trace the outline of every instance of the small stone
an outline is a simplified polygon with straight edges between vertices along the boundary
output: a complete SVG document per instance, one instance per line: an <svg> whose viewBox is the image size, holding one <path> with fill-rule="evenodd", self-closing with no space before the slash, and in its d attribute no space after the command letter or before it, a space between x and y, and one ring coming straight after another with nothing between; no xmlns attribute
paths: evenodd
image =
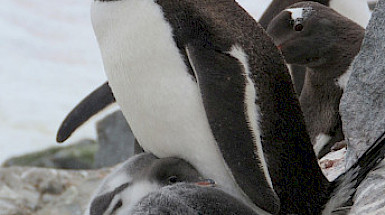
<svg viewBox="0 0 385 215"><path fill-rule="evenodd" d="M99 145L99 149L95 155L95 168L109 167L126 160L135 154L135 138L121 111L117 111L107 116L102 120L98 122L97 127L98 139Z"/></svg>
<svg viewBox="0 0 385 215"><path fill-rule="evenodd" d="M104 176L108 174L111 170L107 169L102 169L95 171L91 171L59 170L43 168L27 167L11 167L7 168L0 168L0 215L50 215L54 214L67 215L82 215L90 198ZM10 183L17 180L20 183Z"/></svg>

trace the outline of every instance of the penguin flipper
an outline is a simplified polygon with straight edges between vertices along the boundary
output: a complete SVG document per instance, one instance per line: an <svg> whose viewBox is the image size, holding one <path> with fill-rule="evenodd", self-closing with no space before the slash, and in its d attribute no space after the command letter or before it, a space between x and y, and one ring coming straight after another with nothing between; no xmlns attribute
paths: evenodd
<svg viewBox="0 0 385 215"><path fill-rule="evenodd" d="M254 131L251 125L253 121L258 121L254 116L248 115L246 100L246 88L249 82L247 81L245 67L239 59L231 55L231 52L224 52L217 50L203 42L197 42L188 44L185 48L186 54L196 78L203 103L210 126L226 164L239 187L257 206L270 213L275 214L279 211L280 205L279 199L272 187L270 176L267 170L265 159L263 153L258 153L258 147L262 151L260 140L257 144L256 133L259 139L259 131Z"/></svg>
<svg viewBox="0 0 385 215"><path fill-rule="evenodd" d="M343 211L344 209L349 210L353 203L353 198L355 194L358 187L368 174L372 170L384 159L385 155L385 132L380 135L380 136L365 152L352 167L351 167L343 174L333 181L332 189L335 190L331 193L331 197L325 208L331 212L336 211Z"/></svg>
<svg viewBox="0 0 385 215"><path fill-rule="evenodd" d="M59 143L64 141L68 139L71 134L79 127L89 119L96 114L111 104L115 102L115 98L114 97L111 89L107 82L99 87L90 94L79 103L66 117L58 130L56 139Z"/></svg>

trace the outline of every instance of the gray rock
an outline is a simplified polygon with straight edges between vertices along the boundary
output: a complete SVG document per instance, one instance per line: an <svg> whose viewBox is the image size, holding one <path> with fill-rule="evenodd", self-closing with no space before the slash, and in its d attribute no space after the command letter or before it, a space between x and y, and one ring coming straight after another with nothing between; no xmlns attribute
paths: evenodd
<svg viewBox="0 0 385 215"><path fill-rule="evenodd" d="M385 52L385 2L380 0L372 15L370 22L367 28L365 37L360 51L352 65L353 71L347 85L346 90L341 99L340 109L344 133L348 141L347 164L348 167L352 165L374 141L378 138L381 133L385 131Z"/></svg>
<svg viewBox="0 0 385 215"><path fill-rule="evenodd" d="M367 28L365 37L360 52L354 61L352 67L353 71L347 85L346 90L341 100L340 108L345 136L348 140L347 163L347 167L350 167L363 153L385 130L385 35L385 0L379 0L379 1ZM385 214L385 160L378 167L370 172L364 181L360 184L354 197L354 203L349 214L354 215L368 214L375 215L380 215Z"/></svg>
<svg viewBox="0 0 385 215"><path fill-rule="evenodd" d="M86 208L89 200L94 191L98 186L100 182L111 170L107 169L96 170L63 170L29 167L9 167L7 168L0 168L0 215L50 215L54 214L67 215L81 215Z"/></svg>
<svg viewBox="0 0 385 215"><path fill-rule="evenodd" d="M97 130L99 146L99 149L95 155L95 162L94 164L95 168L107 167L118 163L126 160L130 157L135 154L135 139L130 128L127 123L121 111L116 111L97 123Z"/></svg>

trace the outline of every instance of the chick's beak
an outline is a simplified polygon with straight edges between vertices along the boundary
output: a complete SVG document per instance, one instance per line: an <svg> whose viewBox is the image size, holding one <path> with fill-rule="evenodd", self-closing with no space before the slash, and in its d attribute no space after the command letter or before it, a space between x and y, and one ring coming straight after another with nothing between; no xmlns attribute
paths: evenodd
<svg viewBox="0 0 385 215"><path fill-rule="evenodd" d="M216 182L214 180L210 179L204 179L202 180L197 182L194 184L201 186L215 186L216 184Z"/></svg>

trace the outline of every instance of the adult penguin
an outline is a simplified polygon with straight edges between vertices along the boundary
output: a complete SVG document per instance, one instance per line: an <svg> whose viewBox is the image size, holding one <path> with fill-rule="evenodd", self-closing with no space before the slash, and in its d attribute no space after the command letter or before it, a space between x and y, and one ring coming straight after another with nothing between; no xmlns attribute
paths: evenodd
<svg viewBox="0 0 385 215"><path fill-rule="evenodd" d="M320 214L328 208L344 207L341 197L351 199L351 195L365 175L377 162L383 158L384 150L383 141L377 142L359 162L346 174L340 177L335 183L329 184L320 172L316 159L306 132L299 105L290 82L290 78L277 51L261 30L257 41L263 38L264 49L260 50L259 55L252 55L259 49L246 49L249 57L262 57L264 62L272 62L268 67L253 73L252 80L259 97L254 101L259 105L257 111L261 113L259 121L261 126L261 141L268 156L268 163L273 180L274 186L281 200L281 207L280 214ZM231 82L218 82L214 79L210 86L212 91L208 91L199 75L198 70L194 69L194 73L198 83L198 87L206 89L202 94L208 97L213 94L205 94L219 89L225 92L236 90L233 80L242 81L236 76L230 76ZM232 119L236 112L232 111L228 114L224 113L215 121L220 124L211 124L213 131L217 131L215 126L231 129L231 126L223 125L225 117ZM208 102L203 105L208 118L215 117L216 109L210 109L216 102ZM253 190L249 195L261 195L265 198L264 193ZM219 102L217 109L224 109L231 108ZM201 49L209 49L213 43L213 40L204 40L211 43ZM228 73L214 73L217 78ZM238 150L233 150L234 156L240 155ZM251 170L246 177L254 177ZM204 12L213 12L206 6ZM264 54L266 50L271 51L269 56ZM227 13L222 7L217 10ZM229 79L229 76L224 76L225 81ZM219 48L214 53L221 53ZM212 71L206 70L208 76ZM223 155L227 152L221 148ZM246 17L239 17L244 21ZM217 85L227 83L225 86ZM182 24L179 29L184 29ZM247 62L253 62L253 58ZM238 134L231 130L232 134ZM191 55L186 57L190 59ZM208 66L204 68L212 68Z"/></svg>
<svg viewBox="0 0 385 215"><path fill-rule="evenodd" d="M107 82L106 82L94 91L83 100L70 112L62 123L57 133L57 142L63 142L68 139L71 134L91 117L104 109L111 104L115 102L111 89ZM370 15L366 0L317 0L315 1L330 7L349 18L356 21L359 24L364 27L367 25ZM268 24L271 20L274 17L281 11L290 5L302 0L273 0L262 16L259 20L260 24L266 29ZM296 92L300 95L303 86L305 74L305 69L296 65L291 65L291 73Z"/></svg>
<svg viewBox="0 0 385 215"><path fill-rule="evenodd" d="M192 164L205 177L213 179L228 192L233 194L249 205L258 205L253 208L259 212L277 213L280 205L283 214L309 212L307 205L323 205L324 199L319 196L320 190L325 190L328 183L318 166L305 126L299 104L292 87L291 80L280 53L264 30L235 1L208 0L204 1L186 0L121 0L119 1L94 1L92 8L92 20L95 32L101 51L109 83L116 99L141 146L159 157L173 156L182 158ZM280 204L275 191L281 200Z"/></svg>
<svg viewBox="0 0 385 215"><path fill-rule="evenodd" d="M327 153L334 144L344 140L344 136L342 130L342 124L339 109L340 100L350 74L350 65L360 49L365 32L363 28L354 22L331 9L318 3L308 2L302 2L293 5L283 11L272 20L267 29L267 31L272 37L275 43L281 50L287 63L299 65L306 67L306 76L304 86L300 98L300 102L307 126L316 153L320 158Z"/></svg>

